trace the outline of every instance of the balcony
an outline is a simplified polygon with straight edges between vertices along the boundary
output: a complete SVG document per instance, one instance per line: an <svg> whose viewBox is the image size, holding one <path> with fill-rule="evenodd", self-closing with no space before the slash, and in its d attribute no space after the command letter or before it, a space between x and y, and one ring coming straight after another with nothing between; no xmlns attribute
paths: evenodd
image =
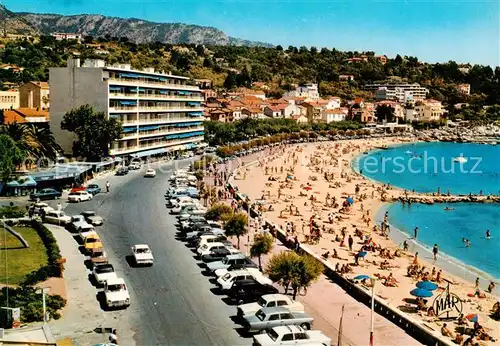
<svg viewBox="0 0 500 346"><path fill-rule="evenodd" d="M144 144L137 146L128 146L120 148L112 148L110 151L110 155L122 155L131 154L140 150L151 149L155 149L165 147L190 143L203 141L205 137L201 136L193 137L179 140L179 139L156 141L152 143Z"/></svg>
<svg viewBox="0 0 500 346"><path fill-rule="evenodd" d="M123 137L119 140L128 140L136 138L144 138L153 137L161 135L165 135L172 134L189 132L196 131L201 131L205 130L203 126L196 126L192 127L177 128L165 129L161 129L150 131L143 131L128 133L124 133Z"/></svg>
<svg viewBox="0 0 500 346"><path fill-rule="evenodd" d="M133 100L141 99L148 100L146 99L158 100L156 99L165 100L178 100L196 102L203 102L205 97L201 96L177 95L172 95L150 94L124 93L120 93L110 92L109 94L110 98L127 99L135 99Z"/></svg>
<svg viewBox="0 0 500 346"><path fill-rule="evenodd" d="M167 118L158 118L148 119L130 120L124 121L119 119L123 126L143 125L154 124L165 124L183 122L189 122L198 121L202 122L204 121L203 117L187 117L183 116L175 117L170 116Z"/></svg>
<svg viewBox="0 0 500 346"><path fill-rule="evenodd" d="M155 81L147 80L139 78L123 78L109 77L108 83L112 84L116 84L129 86L148 85L154 86L159 88L179 90L186 90L199 91L200 89L196 86L187 85L183 84L178 84L170 83L162 81Z"/></svg>

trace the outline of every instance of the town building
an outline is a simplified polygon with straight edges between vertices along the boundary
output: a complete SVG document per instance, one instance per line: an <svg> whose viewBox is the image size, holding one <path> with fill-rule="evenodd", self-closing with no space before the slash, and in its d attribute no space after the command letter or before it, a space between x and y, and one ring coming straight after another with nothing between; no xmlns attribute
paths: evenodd
<svg viewBox="0 0 500 346"><path fill-rule="evenodd" d="M395 117L401 120L404 120L405 116L404 111L404 109L401 104L395 101L385 100L384 101L380 101L376 103L376 107L381 106L388 106L392 108L393 108Z"/></svg>
<svg viewBox="0 0 500 346"><path fill-rule="evenodd" d="M444 109L441 102L436 100L431 99L427 99L427 100L416 102L413 108L407 109L405 111L405 121L422 121L426 122L439 121L444 113Z"/></svg>
<svg viewBox="0 0 500 346"><path fill-rule="evenodd" d="M354 81L355 79L354 75L350 74L346 74L348 75L339 75L339 81Z"/></svg>
<svg viewBox="0 0 500 346"><path fill-rule="evenodd" d="M203 90L208 89L212 89L213 85L213 84L212 80L208 79L195 79L195 82L198 87Z"/></svg>
<svg viewBox="0 0 500 346"><path fill-rule="evenodd" d="M415 101L424 100L428 94L429 90L421 86L417 83L413 83L413 84L401 82L402 83L380 83L364 85L366 90L374 92L377 100L395 100L399 102L404 103L408 101Z"/></svg>
<svg viewBox="0 0 500 346"><path fill-rule="evenodd" d="M349 113L349 117L351 120L355 120L359 121L363 123L371 123L375 122L375 105L369 102L365 102L362 98L357 98L350 103Z"/></svg>
<svg viewBox="0 0 500 346"><path fill-rule="evenodd" d="M48 127L50 118L47 110L36 109L32 108L17 108L19 109L7 110L3 110L3 123L6 124L18 123L33 124L42 127Z"/></svg>
<svg viewBox="0 0 500 346"><path fill-rule="evenodd" d="M195 148L204 139L203 116L203 108L201 104L204 99L200 89L196 86L188 85L188 78L156 72L152 67L141 70L132 70L129 64L107 66L103 60L86 60L80 67L80 59L68 59L68 67L50 68L51 106L51 129L56 139L65 152L71 152L74 137L72 133L61 129L61 121L67 111L88 104L96 110L105 112L106 116L118 119L123 124L123 137L111 144L109 155L139 157L157 155L180 150Z"/></svg>
<svg viewBox="0 0 500 346"><path fill-rule="evenodd" d="M318 85L313 83L309 83L303 85L297 86L297 88L293 91L288 92L284 94L285 99L286 98L295 98L300 97L309 98L313 100L318 99L320 98L318 89Z"/></svg>
<svg viewBox="0 0 500 346"><path fill-rule="evenodd" d="M470 95L470 92L471 88L470 84L460 84L456 86L457 90L461 93L465 95Z"/></svg>
<svg viewBox="0 0 500 346"><path fill-rule="evenodd" d="M301 114L295 115L290 118L299 124L305 124L309 121L308 120L307 116Z"/></svg>
<svg viewBox="0 0 500 346"><path fill-rule="evenodd" d="M381 55L379 56L375 56L375 59L379 61L381 64L385 65L387 62L387 56L385 55Z"/></svg>
<svg viewBox="0 0 500 346"><path fill-rule="evenodd" d="M346 113L344 110L340 109L327 109L322 112L322 122L328 124L332 122L344 121L346 118Z"/></svg>
<svg viewBox="0 0 500 346"><path fill-rule="evenodd" d="M360 55L362 56L358 56L346 59L346 62L350 63L354 63L367 62L368 60L368 56L366 55Z"/></svg>
<svg viewBox="0 0 500 346"><path fill-rule="evenodd" d="M11 89L11 90L4 91L0 91L0 110L12 109L16 109L20 107L20 95L18 90Z"/></svg>
<svg viewBox="0 0 500 346"><path fill-rule="evenodd" d="M55 39L59 41L64 40L76 40L80 43L82 39L82 35L81 34L73 33L52 33L52 35Z"/></svg>
<svg viewBox="0 0 500 346"><path fill-rule="evenodd" d="M20 107L27 108L36 108L49 110L50 106L50 102L49 85L47 82L31 81L24 84L19 87L20 101Z"/></svg>

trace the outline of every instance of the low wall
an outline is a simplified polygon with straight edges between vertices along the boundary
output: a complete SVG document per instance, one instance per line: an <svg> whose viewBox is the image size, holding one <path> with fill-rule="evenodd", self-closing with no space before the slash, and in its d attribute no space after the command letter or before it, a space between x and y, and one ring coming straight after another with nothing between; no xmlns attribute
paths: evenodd
<svg viewBox="0 0 500 346"><path fill-rule="evenodd" d="M441 336L440 330L435 330L429 326L425 325L424 322L414 319L399 310L385 301L375 297L374 307L376 312L401 328L418 341L426 345L434 345L438 346L447 345L454 345L451 340ZM356 300L371 308L371 292L338 274L332 264L324 260L313 251L306 245L300 244L299 251L310 255L325 266L324 274L333 282L339 286ZM235 185L229 182L227 186L235 191L235 199L243 201L243 208L248 211L249 215L253 217L260 215L256 210L249 208L249 203L246 202L244 197L238 192ZM268 227L273 227L277 229L276 237L284 244L287 244L286 234L280 226L266 219L263 220Z"/></svg>

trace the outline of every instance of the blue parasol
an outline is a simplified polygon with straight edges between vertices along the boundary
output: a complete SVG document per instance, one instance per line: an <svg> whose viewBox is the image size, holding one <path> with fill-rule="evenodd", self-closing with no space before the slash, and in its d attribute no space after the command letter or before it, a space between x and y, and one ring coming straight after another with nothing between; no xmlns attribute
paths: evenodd
<svg viewBox="0 0 500 346"><path fill-rule="evenodd" d="M371 277L367 275L366 275L363 274L359 275L353 278L355 280L359 280L370 279Z"/></svg>
<svg viewBox="0 0 500 346"><path fill-rule="evenodd" d="M431 291L424 289L420 288L416 288L411 291L410 292L411 295L418 297L425 298L430 297L433 295Z"/></svg>
<svg viewBox="0 0 500 346"><path fill-rule="evenodd" d="M292 175L288 175L287 178L288 179L293 179L293 176Z"/></svg>
<svg viewBox="0 0 500 346"><path fill-rule="evenodd" d="M424 289L430 291L436 290L438 287L439 286L430 281L421 281L416 284L416 286L419 288Z"/></svg>
<svg viewBox="0 0 500 346"><path fill-rule="evenodd" d="M354 202L353 198L349 197L345 200L350 204L353 204Z"/></svg>
<svg viewBox="0 0 500 346"><path fill-rule="evenodd" d="M356 256L360 257L364 257L368 254L367 253L366 251L362 251L356 254L358 255Z"/></svg>

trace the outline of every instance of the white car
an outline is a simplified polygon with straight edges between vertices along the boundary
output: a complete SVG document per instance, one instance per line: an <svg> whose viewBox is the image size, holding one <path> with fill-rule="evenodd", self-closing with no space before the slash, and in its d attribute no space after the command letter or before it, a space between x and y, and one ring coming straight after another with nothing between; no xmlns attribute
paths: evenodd
<svg viewBox="0 0 500 346"><path fill-rule="evenodd" d="M94 226L99 226L103 224L103 219L102 217L97 215L94 211L85 211L81 213L85 218L87 222L88 222Z"/></svg>
<svg viewBox="0 0 500 346"><path fill-rule="evenodd" d="M131 247L135 263L138 265L153 265L154 259L153 254L151 250L148 245L144 244L139 244Z"/></svg>
<svg viewBox="0 0 500 346"><path fill-rule="evenodd" d="M194 200L190 197L186 195L182 195L175 198L170 199L168 203L170 207L176 207L181 206L187 203L187 202L192 203L193 201Z"/></svg>
<svg viewBox="0 0 500 346"><path fill-rule="evenodd" d="M94 196L90 193L86 191L77 191L70 193L68 196L68 201L71 202L77 202L88 201L92 199L93 197Z"/></svg>
<svg viewBox="0 0 500 346"><path fill-rule="evenodd" d="M304 312L304 306L300 302L292 300L289 296L282 294L268 294L263 296L256 302L239 305L237 309L237 315L241 317L249 315L255 315L256 312L262 308L275 307L285 307L291 311Z"/></svg>
<svg viewBox="0 0 500 346"><path fill-rule="evenodd" d="M306 330L296 325L283 325L268 329L263 333L258 334L253 337L253 345L260 346L269 346L278 345L282 346L293 345L306 345L311 346L315 345L319 346L326 345L331 345L331 339L325 335L320 331Z"/></svg>
<svg viewBox="0 0 500 346"><path fill-rule="evenodd" d="M117 277L116 273L112 264L98 264L93 268L92 273L95 280L99 285L103 285L107 280L117 278Z"/></svg>
<svg viewBox="0 0 500 346"><path fill-rule="evenodd" d="M81 230L92 230L94 229L92 225L88 223L83 215L75 215L71 217L71 221L69 225L68 225L71 231L78 232Z"/></svg>
<svg viewBox="0 0 500 346"><path fill-rule="evenodd" d="M126 307L130 305L130 297L125 281L121 278L115 277L117 278L112 278L108 279L105 283L104 290L104 294L106 302L107 307L111 308L114 307Z"/></svg>
<svg viewBox="0 0 500 346"><path fill-rule="evenodd" d="M191 207L195 208L199 206L201 207L199 204L199 202L194 200L190 200L192 201L186 201L185 203L181 203L177 206L175 207L171 210L171 214L180 214L183 209L189 209L186 207Z"/></svg>
<svg viewBox="0 0 500 346"><path fill-rule="evenodd" d="M48 203L42 202L38 202L33 205L33 212L36 214L40 214L43 209L46 214L49 210L50 211L56 210L47 204Z"/></svg>
<svg viewBox="0 0 500 346"><path fill-rule="evenodd" d="M260 283L272 285L272 281L257 270L258 271L247 269L243 269L241 270L237 270L228 272L223 276L217 278L217 285L223 290L229 290L232 286L235 281L240 280L255 280Z"/></svg>
<svg viewBox="0 0 500 346"><path fill-rule="evenodd" d="M152 169L148 169L145 174L144 176L147 177L155 177L156 175L156 170Z"/></svg>
<svg viewBox="0 0 500 346"><path fill-rule="evenodd" d="M83 243L84 241L85 243L85 239L91 235L97 235L97 232L93 229L84 229L79 231L79 237Z"/></svg>
<svg viewBox="0 0 500 346"><path fill-rule="evenodd" d="M198 255L202 256L205 255L209 254L212 250L217 249L215 248L219 249L227 247L226 245L221 242L214 242L210 243L206 243L201 246L198 247L197 250Z"/></svg>
<svg viewBox="0 0 500 346"><path fill-rule="evenodd" d="M45 222L50 223L61 225L66 225L70 223L71 221L71 217L67 215L62 211L52 210L53 211L48 211L45 215Z"/></svg>

